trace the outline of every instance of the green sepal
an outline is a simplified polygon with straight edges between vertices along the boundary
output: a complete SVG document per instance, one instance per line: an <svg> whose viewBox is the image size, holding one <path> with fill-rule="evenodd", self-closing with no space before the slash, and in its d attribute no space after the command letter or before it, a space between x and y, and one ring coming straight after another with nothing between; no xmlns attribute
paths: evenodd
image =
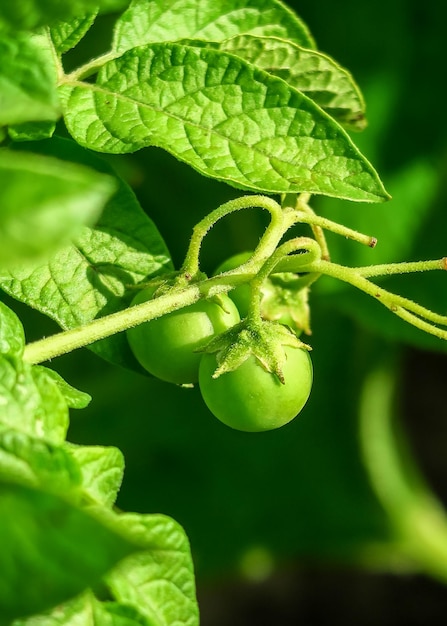
<svg viewBox="0 0 447 626"><path fill-rule="evenodd" d="M223 374L235 370L251 356L254 356L265 370L277 376L280 382L284 384L283 366L287 357L283 346L290 346L307 350L312 349L300 340L291 330L279 322L269 321L255 321L247 318L228 331L214 338L203 350L207 353L216 353L216 359L218 366L212 377L217 378Z"/></svg>

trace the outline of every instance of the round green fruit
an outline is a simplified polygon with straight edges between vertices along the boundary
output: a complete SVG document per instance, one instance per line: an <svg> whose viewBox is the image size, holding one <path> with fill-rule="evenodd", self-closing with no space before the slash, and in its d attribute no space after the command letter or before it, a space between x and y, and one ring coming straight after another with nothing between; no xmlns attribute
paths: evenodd
<svg viewBox="0 0 447 626"><path fill-rule="evenodd" d="M202 299L191 305L142 324L127 331L128 340L133 353L144 369L159 379L176 384L187 384L197 382L199 365L202 354L198 351L206 345L214 336L227 330L240 321L238 310L230 298L224 295L220 297L220 302ZM150 300L154 293L154 288L150 287L139 292L131 303L134 305Z"/></svg>
<svg viewBox="0 0 447 626"><path fill-rule="evenodd" d="M290 422L303 408L310 394L313 378L312 362L308 350L284 345L286 360L282 368L285 382L281 383L276 375L267 371L255 357L251 356L236 369L222 374L217 378L213 378L213 374L217 367L216 353L204 353L199 368L199 384L202 396L208 408L221 422L234 429L249 432L258 432L276 429Z"/></svg>

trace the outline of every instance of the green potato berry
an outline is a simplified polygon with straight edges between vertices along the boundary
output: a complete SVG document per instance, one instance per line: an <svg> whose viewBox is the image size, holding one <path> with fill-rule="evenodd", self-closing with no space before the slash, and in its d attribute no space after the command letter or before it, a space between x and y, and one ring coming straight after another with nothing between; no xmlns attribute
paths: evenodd
<svg viewBox="0 0 447 626"><path fill-rule="evenodd" d="M200 351L214 336L227 330L240 321L240 317L237 308L230 298L224 295L220 297L220 301L203 299L187 307L141 324L127 331L128 340L134 355L144 369L161 380L177 384L187 384L197 382L199 365L201 357ZM139 292L131 303L138 304L151 299L154 293L154 288L150 287Z"/></svg>
<svg viewBox="0 0 447 626"><path fill-rule="evenodd" d="M285 382L281 383L276 375L267 371L256 357L251 356L236 369L222 374L216 378L212 378L217 366L216 353L205 353L202 357L199 369L199 384L202 396L208 408L220 421L234 429L249 432L267 431L281 427L291 421L303 408L310 394L313 378L312 362L308 350L284 345L286 359L282 368Z"/></svg>

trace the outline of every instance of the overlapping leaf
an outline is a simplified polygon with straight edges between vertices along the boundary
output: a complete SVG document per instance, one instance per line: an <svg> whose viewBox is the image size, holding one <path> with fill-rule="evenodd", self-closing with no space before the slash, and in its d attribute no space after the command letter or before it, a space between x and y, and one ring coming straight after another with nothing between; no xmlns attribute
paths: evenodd
<svg viewBox="0 0 447 626"><path fill-rule="evenodd" d="M205 175L222 180L239 188L269 193L292 192L309 192L359 201L380 202L388 197L375 171L354 145L342 128L309 98L279 79L255 68L238 57L216 50L172 43L150 45L130 50L121 57L104 65L99 72L96 83L68 82L61 89L66 124L73 137L81 144L94 150L118 153L131 152L150 145L161 146Z"/></svg>
<svg viewBox="0 0 447 626"><path fill-rule="evenodd" d="M135 546L119 534L115 533L91 516L54 495L15 484L1 483L0 488L0 535L2 539L2 548L0 552L1 583L0 588L0 626L9 626L13 619L45 610L76 595L95 582L118 561L135 550Z"/></svg>
<svg viewBox="0 0 447 626"><path fill-rule="evenodd" d="M132 48L154 42L173 41L186 38L191 39L195 38L210 41L219 41L243 33L250 33L254 35L269 35L288 39L308 48L314 47L314 42L305 24L288 8L277 0L133 0L128 8L116 22L113 45L113 50L120 54Z"/></svg>
<svg viewBox="0 0 447 626"><path fill-rule="evenodd" d="M182 529L172 520L164 516L154 515L149 516L124 514L110 517L107 526L111 532L115 531L140 548L138 552L123 561L104 578L114 601L101 602L89 591L49 612L42 616L16 620L12 626L76 626L80 624L84 626L165 626L173 624L182 624L186 626L198 626L198 614L192 565L188 541Z"/></svg>
<svg viewBox="0 0 447 626"><path fill-rule="evenodd" d="M247 35L240 35L224 41L219 44L219 48L240 56L256 66L269 72L285 80L288 84L304 93L343 125L356 130L362 130L365 125L365 104L361 93L349 72L342 68L331 58L320 52L304 48L293 42L275 37L270 37Z"/></svg>

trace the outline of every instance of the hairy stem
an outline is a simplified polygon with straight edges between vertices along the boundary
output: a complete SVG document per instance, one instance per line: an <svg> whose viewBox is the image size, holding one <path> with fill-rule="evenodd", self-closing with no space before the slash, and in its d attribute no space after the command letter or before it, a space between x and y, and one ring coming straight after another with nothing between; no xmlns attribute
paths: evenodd
<svg viewBox="0 0 447 626"><path fill-rule="evenodd" d="M201 298L209 298L219 294L227 292L239 284L249 281L255 276L254 272L234 275L225 274L192 284L180 290L174 290L154 299L92 321L80 327L60 332L54 335L31 343L26 346L23 359L33 364L40 363L89 345L142 323L156 318L194 303Z"/></svg>
<svg viewBox="0 0 447 626"><path fill-rule="evenodd" d="M394 263L359 267L355 268L356 272L363 277L374 277L399 274L438 270L447 270L447 257L443 257L443 258L435 260L415 262L410 262Z"/></svg>
<svg viewBox="0 0 447 626"><path fill-rule="evenodd" d="M270 275L281 260L291 254L295 257L295 268L304 267L318 262L321 255L321 250L318 244L315 240L304 237L300 237L290 240L279 246L271 256L265 263L250 283L251 289L251 298L248 316L254 323L261 318L261 291L262 285L266 278ZM303 251L303 254L292 254L299 251ZM299 272L299 269L294 270Z"/></svg>
<svg viewBox="0 0 447 626"><path fill-rule="evenodd" d="M78 68L69 74L65 75L59 82L64 83L75 81L81 81L97 72L102 66L120 56L120 55L115 52L110 51L110 52L104 54L91 60L87 63Z"/></svg>
<svg viewBox="0 0 447 626"><path fill-rule="evenodd" d="M305 213L311 216L317 216L309 204L311 196L309 193L303 193L301 194L287 194L283 199L283 207L291 207L294 212ZM310 224L312 232L321 250L321 258L330 262L330 254L323 228L322 225Z"/></svg>
<svg viewBox="0 0 447 626"><path fill-rule="evenodd" d="M359 232L317 215L308 207L309 211L297 210L296 213L296 222L308 224L312 226L317 226L345 237L366 246L373 248L376 246L377 242L376 238Z"/></svg>
<svg viewBox="0 0 447 626"><path fill-rule="evenodd" d="M199 258L201 246L205 236L218 220L234 212L248 208L261 208L270 212L271 220L250 262L255 264L261 256L267 257L272 254L278 242L292 223L286 220L280 206L275 201L268 197L259 195L254 196L245 196L226 202L210 213L194 227L188 250L181 271L193 277L199 273Z"/></svg>
<svg viewBox="0 0 447 626"><path fill-rule="evenodd" d="M391 311L414 326L443 340L447 339L447 331L439 328L435 324L447 326L447 317L436 313L404 297L391 293L375 284L357 272L357 268L350 268L322 260L311 264L306 270L331 276L356 287L379 301Z"/></svg>

